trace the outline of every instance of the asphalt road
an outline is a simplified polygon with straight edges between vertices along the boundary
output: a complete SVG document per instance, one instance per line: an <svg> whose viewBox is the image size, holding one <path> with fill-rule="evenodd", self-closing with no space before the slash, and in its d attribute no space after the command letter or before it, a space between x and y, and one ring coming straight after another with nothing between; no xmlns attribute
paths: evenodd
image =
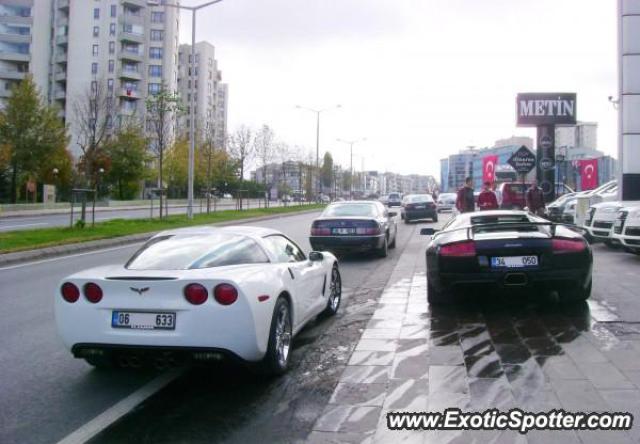
<svg viewBox="0 0 640 444"><path fill-rule="evenodd" d="M123 371L101 372L74 358L64 348L56 335L53 312L53 296L59 282L64 276L84 268L125 261L138 246L119 248L66 257L0 270L0 300L3 306L0 316L0 333L2 340L0 357L0 443L48 443L58 441L140 387L156 375L152 373L134 373ZM345 290L345 314L332 321L310 326L296 343L293 371L279 382L264 385L254 377L232 370L234 390L225 389L215 405L224 409L227 403L220 400L234 395L237 388L245 401L266 405L283 402L280 384L288 385L297 395L303 395L295 386L321 361L327 364L326 373L307 380L308 394L316 405L325 405L337 378L339 366L328 364L333 361L342 362L350 352L349 343L355 343L359 335L358 324L366 322L371 308L386 282L400 253L416 226L407 229L400 225L398 248L386 258L345 259L342 263L343 283ZM309 251L308 230L314 215L304 214L255 223L282 230ZM225 433L220 438L265 428L265 422L273 421L273 411L256 408L250 427L243 422L224 428L214 428ZM299 436L305 435L315 419L311 413L298 427ZM194 380L191 372L166 390L174 390L177 385ZM189 407L178 402L172 404L177 410ZM220 386L206 388L212 396ZM239 390L244 383L249 383L250 390ZM294 407L282 405L283 413ZM334 331L335 337L325 335L328 330ZM311 384L317 378L323 379L323 383ZM100 438L109 441L109 431ZM184 389L190 392L198 386L190 386ZM282 427L289 421L284 415Z"/></svg>
<svg viewBox="0 0 640 444"><path fill-rule="evenodd" d="M70 222L70 213L65 214L45 214L29 216L9 217L0 217L0 232L65 226L69 226ZM96 211L95 222L101 222L116 219L138 219L151 217L151 206L134 209L111 210L101 210L99 207ZM195 215L206 211L206 201L201 202L197 199L194 206ZM186 206L169 206L169 214L186 214ZM218 209L235 209L235 201L225 201L217 206ZM157 201L154 202L153 217L158 217ZM254 208L258 206L258 201L252 200L247 208ZM88 222L91 222L91 210L89 206L86 216ZM74 220L79 219L79 207L74 210ZM272 203L272 207L280 204Z"/></svg>

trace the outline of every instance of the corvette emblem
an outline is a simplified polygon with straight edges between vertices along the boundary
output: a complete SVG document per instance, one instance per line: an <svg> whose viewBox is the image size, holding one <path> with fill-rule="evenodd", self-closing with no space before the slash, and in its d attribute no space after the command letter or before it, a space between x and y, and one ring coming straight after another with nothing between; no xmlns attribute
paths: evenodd
<svg viewBox="0 0 640 444"><path fill-rule="evenodd" d="M141 295L146 292L150 289L149 287L145 287L141 288L130 287L131 290L138 293L140 295Z"/></svg>

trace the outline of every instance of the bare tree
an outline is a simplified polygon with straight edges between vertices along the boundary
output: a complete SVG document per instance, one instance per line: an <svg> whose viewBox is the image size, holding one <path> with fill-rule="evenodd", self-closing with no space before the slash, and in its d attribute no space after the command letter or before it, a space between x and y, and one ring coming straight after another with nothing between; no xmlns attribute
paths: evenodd
<svg viewBox="0 0 640 444"><path fill-rule="evenodd" d="M282 198L286 193L286 195L290 194L290 188L287 180L288 166L292 160L292 151L290 146L285 143L278 143L276 147L276 154L279 160L281 167L280 181L279 190Z"/></svg>
<svg viewBox="0 0 640 444"><path fill-rule="evenodd" d="M167 147L171 146L173 133L172 127L178 114L182 111L179 94L170 91L163 85L158 93L154 95L150 95L146 102L148 129L152 136L151 146L158 159L158 188L164 188L163 181L163 168L164 154ZM162 196L163 192L160 190L160 219L163 214Z"/></svg>
<svg viewBox="0 0 640 444"><path fill-rule="evenodd" d="M271 128L267 125L263 125L255 139L255 151L263 170L263 183L265 190L269 193L267 177L268 164L273 161L276 154L275 134ZM269 199L268 195L265 195L265 206L268 206Z"/></svg>
<svg viewBox="0 0 640 444"><path fill-rule="evenodd" d="M206 187L207 209L207 213L210 213L211 201L212 171L212 162L216 149L215 145L216 135L216 128L214 122L206 122L204 126L203 139L201 145L201 150L207 162L206 171Z"/></svg>
<svg viewBox="0 0 640 444"><path fill-rule="evenodd" d="M240 183L244 180L244 175L246 167L253 160L255 153L255 137L253 132L250 128L243 125L238 128L229 138L229 151L232 158L237 162L238 166ZM242 197L240 194L239 204L239 208L242 209Z"/></svg>
<svg viewBox="0 0 640 444"><path fill-rule="evenodd" d="M104 159L104 145L113 132L116 111L113 91L108 89L104 80L94 80L86 90L78 95L73 103L74 122L77 128L77 143L82 152L80 163L90 186L95 184L100 161Z"/></svg>

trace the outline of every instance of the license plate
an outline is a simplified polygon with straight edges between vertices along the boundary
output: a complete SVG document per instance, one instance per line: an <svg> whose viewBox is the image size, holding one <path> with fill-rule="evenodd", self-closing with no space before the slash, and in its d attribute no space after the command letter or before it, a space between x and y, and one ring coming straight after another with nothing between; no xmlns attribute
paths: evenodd
<svg viewBox="0 0 640 444"><path fill-rule="evenodd" d="M334 228L333 230L333 234L346 235L355 233L355 229L353 228Z"/></svg>
<svg viewBox="0 0 640 444"><path fill-rule="evenodd" d="M416 204L415 209L424 209L427 207L424 205L417 205Z"/></svg>
<svg viewBox="0 0 640 444"><path fill-rule="evenodd" d="M511 257L491 257L491 263L492 267L497 268L516 268L533 267L538 266L538 256L513 256Z"/></svg>
<svg viewBox="0 0 640 444"><path fill-rule="evenodd" d="M116 311L112 311L112 328L122 328L148 330L174 330L175 328L176 314L164 312L162 313L140 312Z"/></svg>

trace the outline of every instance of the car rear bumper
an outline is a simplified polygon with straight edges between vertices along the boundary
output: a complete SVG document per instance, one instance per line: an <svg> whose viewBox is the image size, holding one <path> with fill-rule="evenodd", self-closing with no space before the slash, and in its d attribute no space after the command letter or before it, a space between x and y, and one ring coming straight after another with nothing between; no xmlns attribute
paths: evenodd
<svg viewBox="0 0 640 444"><path fill-rule="evenodd" d="M313 249L317 251L321 251L325 250L330 251L367 251L382 248L384 244L385 234L374 236L310 236L310 243Z"/></svg>

